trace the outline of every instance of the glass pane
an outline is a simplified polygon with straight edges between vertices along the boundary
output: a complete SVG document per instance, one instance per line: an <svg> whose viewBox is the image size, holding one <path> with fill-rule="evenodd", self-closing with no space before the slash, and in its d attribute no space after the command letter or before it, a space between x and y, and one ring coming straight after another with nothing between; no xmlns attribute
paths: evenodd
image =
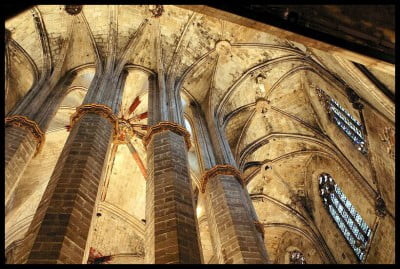
<svg viewBox="0 0 400 269"><path fill-rule="evenodd" d="M344 210L342 212L342 216L347 223L349 217L348 216L347 212Z"/></svg>
<svg viewBox="0 0 400 269"><path fill-rule="evenodd" d="M356 237L360 239L359 232L360 234L360 232L357 226L355 224L353 227L353 232Z"/></svg>
<svg viewBox="0 0 400 269"><path fill-rule="evenodd" d="M335 192L330 194L331 199L332 203L328 206L328 210L334 220L338 226L344 237L349 244L352 248L356 255L360 260L363 258L364 252L358 247L356 247L356 239L360 240L363 245L366 246L370 237L371 231L368 226L359 214L354 207L341 190L334 182L334 181L329 175L323 174L324 178L329 180L330 182L334 183ZM362 231L366 232L367 236L366 237ZM324 197L324 203L327 199ZM360 139L356 137L356 139Z"/></svg>
<svg viewBox="0 0 400 269"><path fill-rule="evenodd" d="M355 217L355 214L356 212L353 206L351 205L350 209L349 210L352 216Z"/></svg>
<svg viewBox="0 0 400 269"><path fill-rule="evenodd" d="M338 206L338 211L341 215L343 211L343 207L340 203Z"/></svg>
<svg viewBox="0 0 400 269"><path fill-rule="evenodd" d="M349 218L347 223L350 228L351 230L354 224L355 227L353 220L350 218Z"/></svg>
<svg viewBox="0 0 400 269"><path fill-rule="evenodd" d="M346 201L345 204L348 209L350 209L351 205L351 204L349 200L348 201L346 197Z"/></svg>

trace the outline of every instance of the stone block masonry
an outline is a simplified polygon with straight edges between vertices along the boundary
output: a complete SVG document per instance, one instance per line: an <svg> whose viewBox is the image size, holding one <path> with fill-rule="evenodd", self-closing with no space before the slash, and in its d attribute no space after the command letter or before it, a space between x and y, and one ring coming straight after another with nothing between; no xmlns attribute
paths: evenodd
<svg viewBox="0 0 400 269"><path fill-rule="evenodd" d="M165 130L152 136L147 148L148 172L148 177L146 185L146 234L145 238L146 250L146 263L166 264L169 263L184 263L188 264L201 263L200 247L198 238L191 186L185 142L183 137L169 130Z"/></svg>
<svg viewBox="0 0 400 269"><path fill-rule="evenodd" d="M92 113L87 113L74 125L65 145L28 231L18 263L72 263L77 264L82 263L86 244L99 185L103 172L108 150L112 141L113 127L109 121L100 115Z"/></svg>
<svg viewBox="0 0 400 269"><path fill-rule="evenodd" d="M29 162L32 158L34 156L37 145L37 142L31 132L25 129L17 127L10 126L5 128L5 196L6 204L9 200L11 195Z"/></svg>
<svg viewBox="0 0 400 269"><path fill-rule="evenodd" d="M267 263L267 256L266 251L259 237L261 236L255 227L254 222L248 209L247 202L244 195L246 195L241 184L234 175L217 174L209 178L205 188L207 214L210 227L211 238L213 239L216 250L219 263L226 264L244 264Z"/></svg>

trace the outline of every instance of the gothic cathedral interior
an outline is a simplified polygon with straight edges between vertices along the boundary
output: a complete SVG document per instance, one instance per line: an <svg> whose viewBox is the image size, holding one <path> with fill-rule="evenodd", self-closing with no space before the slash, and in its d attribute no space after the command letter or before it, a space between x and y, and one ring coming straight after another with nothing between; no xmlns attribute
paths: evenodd
<svg viewBox="0 0 400 269"><path fill-rule="evenodd" d="M249 263L270 264L395 264L395 121L394 6L369 7L333 6L246 6L250 12L278 18L288 25L299 25L329 35L365 49L357 50L210 6L148 5L35 5L5 19L5 263L142 264L146 263L237 264Z"/></svg>

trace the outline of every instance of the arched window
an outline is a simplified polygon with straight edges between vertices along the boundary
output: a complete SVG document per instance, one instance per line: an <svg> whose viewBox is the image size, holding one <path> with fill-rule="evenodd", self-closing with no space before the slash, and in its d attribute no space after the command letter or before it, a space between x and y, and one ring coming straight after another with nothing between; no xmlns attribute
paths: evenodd
<svg viewBox="0 0 400 269"><path fill-rule="evenodd" d="M362 130L363 129L361 123L358 121L346 110L335 100L324 92L323 90L318 88L317 90L319 98L325 102L325 106L332 121L341 129L357 148L361 153L365 154L367 151L365 143L365 139Z"/></svg>
<svg viewBox="0 0 400 269"><path fill-rule="evenodd" d="M327 209L356 255L360 262L364 259L367 246L370 239L371 230L341 190L337 185L329 174L323 173L319 177L320 194Z"/></svg>
<svg viewBox="0 0 400 269"><path fill-rule="evenodd" d="M306 261L304 256L303 253L297 250L296 250L289 252L289 263L292 264L306 264Z"/></svg>

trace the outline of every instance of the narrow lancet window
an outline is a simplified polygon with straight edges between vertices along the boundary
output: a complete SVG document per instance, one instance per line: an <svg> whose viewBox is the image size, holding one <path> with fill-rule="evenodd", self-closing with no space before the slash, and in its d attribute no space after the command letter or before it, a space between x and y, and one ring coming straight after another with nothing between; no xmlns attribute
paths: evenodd
<svg viewBox="0 0 400 269"><path fill-rule="evenodd" d="M356 119L335 100L324 92L323 90L318 88L317 91L319 98L324 101L326 110L330 116L331 120L341 129L357 148L361 153L365 154L367 151L365 142L365 138L363 132L363 128L360 122Z"/></svg>
<svg viewBox="0 0 400 269"><path fill-rule="evenodd" d="M365 257L365 252L371 236L371 230L360 215L355 209L345 195L337 185L329 174L324 173L319 176L319 182L320 194L324 204L345 238L353 250L359 261L363 261Z"/></svg>

